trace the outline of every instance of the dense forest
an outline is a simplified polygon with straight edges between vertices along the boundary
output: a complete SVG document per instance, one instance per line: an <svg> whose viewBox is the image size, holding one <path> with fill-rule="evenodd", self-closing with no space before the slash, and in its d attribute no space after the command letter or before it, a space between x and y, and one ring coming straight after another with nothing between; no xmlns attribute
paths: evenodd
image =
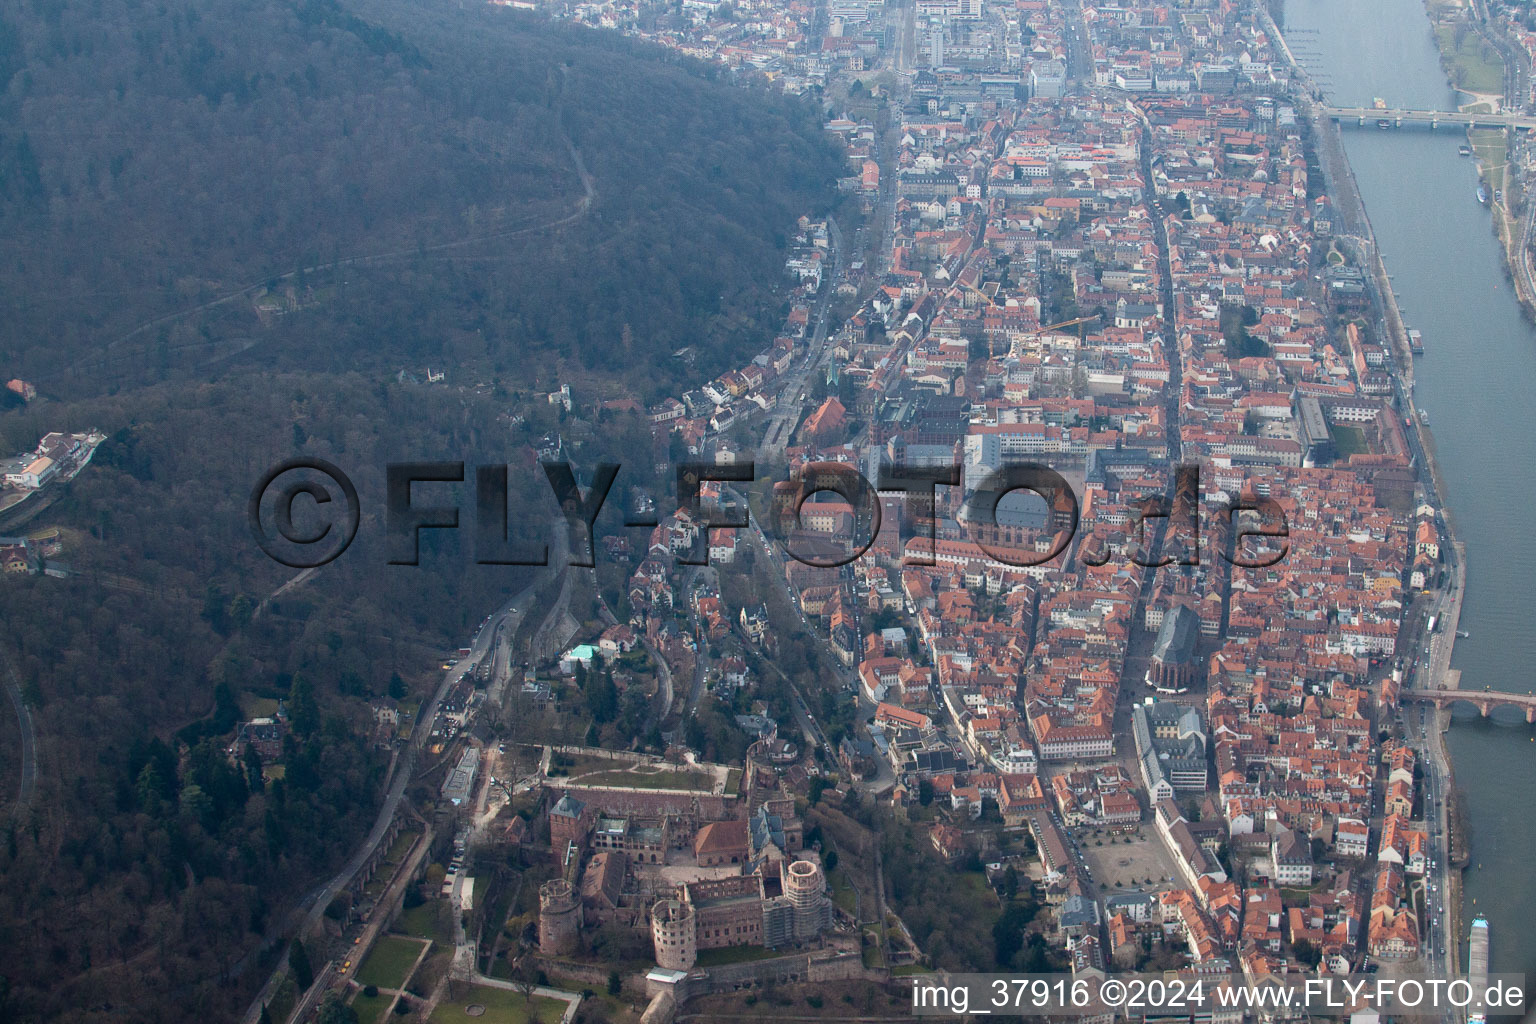
<svg viewBox="0 0 1536 1024"><path fill-rule="evenodd" d="M109 436L89 468L26 529L61 527L65 576L9 577L0 588L0 650L32 707L42 753L35 800L0 824L0 1020L199 1021L230 1018L261 980L261 968L231 973L301 894L338 866L374 817L389 752L371 744L369 699L426 691L441 658L528 578L522 568L473 565L469 532L424 534L421 567L389 566L384 535L384 466L393 459L508 463L513 508L554 510L535 452L554 433L580 466L616 458L632 486L655 466L648 430L634 413L598 408L601 398L653 399L730 367L773 336L783 305L783 240L800 215L826 212L841 159L814 106L638 43L476 3L461 7L382 0L29 0L0 11L0 282L10 315L0 322L0 376L36 382L39 399L0 403L0 452L28 450L45 431L99 428ZM353 476L361 496L362 528L347 555L278 596L295 574L262 555L245 520L251 486L274 462L297 455L325 457ZM224 756L236 721L282 698L292 723L277 781ZM4 713L0 799L16 793L15 720ZM565 379L579 401L570 414L541 398ZM470 525L473 485L453 489Z"/></svg>
<svg viewBox="0 0 1536 1024"><path fill-rule="evenodd" d="M369 699L426 692L445 651L464 641L481 618L527 580L526 568L474 565L470 532L423 534L421 566L389 566L384 534L384 465L407 455L508 463L511 506L554 512L547 485L520 437L539 423L512 426L494 398L470 399L446 389L370 383L358 375L270 377L259 389L246 377L198 385L162 385L72 405L65 425L122 423L46 518L65 528L66 548L56 562L74 575L8 578L0 589L0 649L17 672L37 723L42 753L36 800L19 819L0 824L0 944L13 952L0 972L0 1017L13 1020L221 1020L257 969L236 986L218 980L276 922L292 899L341 862L372 821L388 751L372 746ZM345 555L287 594L273 596L296 573L267 560L252 541L244 510L249 489L266 465L298 453L330 459L355 478L363 511L357 540ZM293 731L282 757L285 777L263 788L259 766L231 763L224 753L236 721L273 699L284 699ZM4 427L35 431L61 411L54 405L8 417ZM444 485L440 497L473 508L469 488ZM6 763L5 796L15 794L14 764ZM615 422L619 437L640 433Z"/></svg>
<svg viewBox="0 0 1536 1024"><path fill-rule="evenodd" d="M814 105L758 86L726 87L713 69L627 39L551 23L491 5L419 5L390 0L218 0L209 3L37 0L0 17L0 262L0 279L13 308L0 329L0 367L61 397L94 392L105 383L193 377L228 361L325 369L453 363L548 380L562 363L572 372L649 367L643 401L670 385L719 372L772 335L785 238L798 216L825 211L841 158ZM684 346L696 346L697 367L670 358Z"/></svg>

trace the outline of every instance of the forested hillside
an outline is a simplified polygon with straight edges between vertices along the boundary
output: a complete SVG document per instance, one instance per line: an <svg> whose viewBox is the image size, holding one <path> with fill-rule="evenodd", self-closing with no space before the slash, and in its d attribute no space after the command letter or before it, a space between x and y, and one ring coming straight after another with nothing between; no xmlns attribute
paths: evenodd
<svg viewBox="0 0 1536 1024"><path fill-rule="evenodd" d="M527 578L525 568L473 565L468 535L428 532L420 567L388 566L384 540L384 467L388 461L427 456L512 464L509 485L514 510L550 509L549 489L493 396L467 399L449 390L373 383L358 375L287 375L188 385L160 385L72 406L69 423L123 423L46 519L66 529L68 578L8 577L0 587L0 656L16 669L36 720L42 752L37 797L20 819L0 826L0 946L11 952L0 967L0 1020L222 1020L262 973L256 968L228 986L218 981L275 924L293 899L338 866L372 821L389 752L373 746L370 699L423 694L436 686L440 659ZM362 524L352 549L299 588L273 596L296 572L271 563L253 544L245 516L246 497L263 468L298 453L333 460L355 479L362 502ZM295 728L282 757L284 778L262 787L259 769L225 759L234 724L283 698ZM60 410L7 416L5 427L36 430ZM0 777L7 802L15 795L15 746L8 744ZM615 423L616 435L636 436L633 424Z"/></svg>
<svg viewBox="0 0 1536 1024"><path fill-rule="evenodd" d="M552 429L582 465L617 457L632 475L654 469L647 429L634 414L597 410L589 395L652 399L736 364L772 336L781 319L782 238L800 215L826 212L842 162L816 107L620 38L553 25L490 5L383 0L27 0L0 13L0 376L35 381L41 397L0 410L0 452L28 450L45 431L100 428L110 436L89 468L29 528L60 526L69 577L24 576L0 582L0 648L33 708L41 752L36 797L19 815L0 807L0 1020L202 1022L232 1018L264 976L260 965L233 972L296 899L337 868L373 818L389 753L371 744L369 699L430 689L441 658L526 579L517 568L471 565L468 535L428 535L420 568L388 567L382 527L385 463L410 458L510 463L515 509L549 498L533 452ZM264 469L294 454L328 458L355 477L364 509L358 540L344 557L277 597L295 574L260 554L245 521L247 496ZM282 698L294 718L277 782L223 756L235 723ZM18 776L14 715L0 729L0 800L12 800ZM586 401L568 417L536 395L575 378ZM686 344L698 354L692 365L671 355Z"/></svg>
<svg viewBox="0 0 1536 1024"><path fill-rule="evenodd" d="M0 23L0 185L0 286L16 301L0 329L0 368L62 396L92 392L108 379L183 379L255 350L248 362L323 368L477 361L494 370L648 366L683 380L686 368L667 357L682 345L698 345L704 363L686 376L725 368L770 331L784 235L799 215L824 210L840 159L811 104L708 80L715 72L635 43L485 5L404 4L395 0L245 0L155 4L126 0L42 0L9 8Z"/></svg>

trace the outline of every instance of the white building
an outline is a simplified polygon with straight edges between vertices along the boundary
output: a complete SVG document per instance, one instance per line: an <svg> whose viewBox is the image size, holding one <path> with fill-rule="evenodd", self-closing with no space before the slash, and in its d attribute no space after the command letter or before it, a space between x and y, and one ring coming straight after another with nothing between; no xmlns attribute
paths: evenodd
<svg viewBox="0 0 1536 1024"><path fill-rule="evenodd" d="M53 479L58 471L58 465L54 460L44 456L29 461L15 472L7 472L5 476L5 484L27 490L37 490Z"/></svg>

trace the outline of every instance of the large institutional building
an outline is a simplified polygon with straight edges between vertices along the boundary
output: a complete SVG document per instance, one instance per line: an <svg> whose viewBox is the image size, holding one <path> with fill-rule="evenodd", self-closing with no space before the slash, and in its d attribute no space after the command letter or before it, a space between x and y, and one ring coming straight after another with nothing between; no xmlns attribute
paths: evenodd
<svg viewBox="0 0 1536 1024"><path fill-rule="evenodd" d="M659 966L684 971L695 964L698 951L735 945L787 946L815 939L832 924L832 911L825 876L814 854L803 852L803 823L796 813L794 797L781 781L769 747L760 742L749 750L740 790L729 794L701 794L656 790L622 790L588 786L550 787L547 817L552 850L563 866L562 877L547 882L540 890L539 948L548 957L568 954L580 948L583 930L606 922L639 929L649 927Z"/></svg>
<svg viewBox="0 0 1536 1024"><path fill-rule="evenodd" d="M658 900L652 911L652 935L658 966L673 970L688 970L694 965L698 951L736 945L759 945L774 948L813 940L831 925L832 911L824 875L818 863L803 859L764 863L752 874L692 882L681 887L681 897Z"/></svg>
<svg viewBox="0 0 1536 1024"><path fill-rule="evenodd" d="M1207 738L1198 709L1170 702L1150 702L1134 706L1132 727L1140 769L1152 803L1173 798L1176 792L1205 792L1207 783Z"/></svg>

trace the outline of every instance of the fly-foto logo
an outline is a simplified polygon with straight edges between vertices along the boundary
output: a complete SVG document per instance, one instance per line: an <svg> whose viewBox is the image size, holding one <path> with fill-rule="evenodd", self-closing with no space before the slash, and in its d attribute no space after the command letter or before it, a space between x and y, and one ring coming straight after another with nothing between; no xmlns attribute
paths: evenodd
<svg viewBox="0 0 1536 1024"><path fill-rule="evenodd" d="M909 466L881 463L875 484L849 464L825 462L806 465L773 486L767 526L788 558L816 567L838 567L864 556L881 532L883 494L899 494L932 510L940 487L962 487L962 466ZM1128 532L1141 538L1127 559L1140 566L1198 565L1202 519L1217 516L1218 556L1238 566L1257 569L1278 563L1288 552L1288 525L1280 504L1270 496L1233 498L1213 513L1201 511L1198 466L1177 465L1171 492L1137 499ZM249 496L248 519L258 545L273 559L291 567L313 568L334 560L346 550L358 532L361 509L357 489L345 472L323 459L287 459L264 474ZM1040 566L1066 553L1080 526L1080 501L1064 477L1051 467L1023 462L993 469L967 494L958 520L971 542L996 563L1016 567ZM459 530L461 506L421 497L415 486L465 484L465 462L395 462L386 466L385 522L389 564L419 565L421 530ZM508 466L495 464L474 467L474 561L489 565L548 565L548 543L517 538L513 525L529 521L508 508ZM705 486L755 483L756 467L751 461L731 464L688 462L676 466L676 503L692 526L691 543L676 556L683 565L708 565L711 532L751 526L749 510L704 503ZM594 527L621 469L617 463L598 463L584 492L569 462L541 462L560 512L574 538L569 565L593 568L596 562ZM1022 546L999 542L999 510L1005 498L1020 491L1033 493L1046 504L1037 544ZM809 499L823 493L837 495L851 536L836 551L812 539L805 522L824 506ZM1180 541L1181 555L1150 558L1149 532L1160 519ZM907 564L935 564L936 517L926 518L927 548L915 544L904 557ZM654 514L626 516L624 526L654 529L661 521ZM1083 558L1091 565L1105 565L1110 556L1105 552Z"/></svg>

